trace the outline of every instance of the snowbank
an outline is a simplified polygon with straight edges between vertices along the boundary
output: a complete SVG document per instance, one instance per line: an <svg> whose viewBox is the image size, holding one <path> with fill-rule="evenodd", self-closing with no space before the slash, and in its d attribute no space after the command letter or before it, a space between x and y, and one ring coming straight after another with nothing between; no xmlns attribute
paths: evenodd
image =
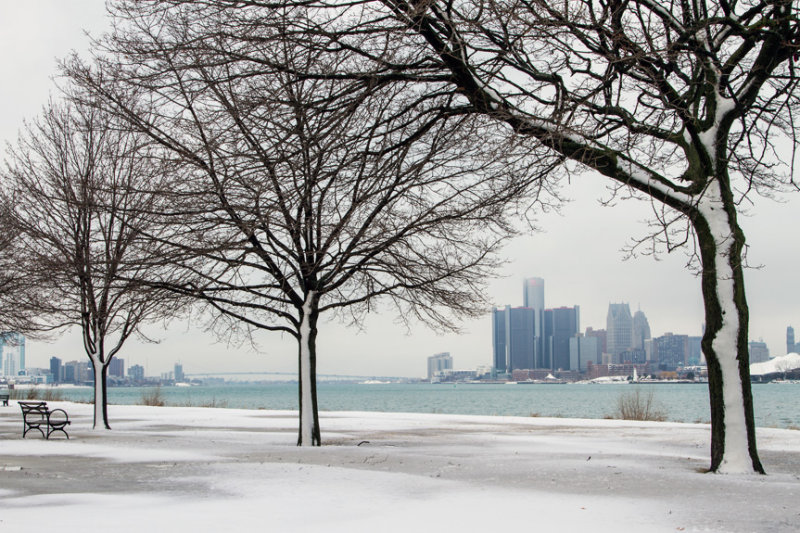
<svg viewBox="0 0 800 533"><path fill-rule="evenodd" d="M794 353L790 353L783 356L778 356L769 360L764 362L756 363L750 365L750 371L751 375L764 375L774 373L781 373L800 368L800 354Z"/></svg>
<svg viewBox="0 0 800 533"><path fill-rule="evenodd" d="M321 412L323 448L296 448L298 420L294 412L110 405L111 432L91 431L91 405L62 404L72 415L71 440L21 439L19 408L13 406L0 409L0 530L88 532L100 531L140 532L144 526L173 532L223 530L294 532L431 532L435 531L482 532L515 529L576 532L793 531L797 518L796 503L800 487L800 439L797 431L759 429L759 448L769 476L714 475L701 473L709 464L709 427L704 425L603 420L409 414ZM58 527L41 517L58 516Z"/></svg>

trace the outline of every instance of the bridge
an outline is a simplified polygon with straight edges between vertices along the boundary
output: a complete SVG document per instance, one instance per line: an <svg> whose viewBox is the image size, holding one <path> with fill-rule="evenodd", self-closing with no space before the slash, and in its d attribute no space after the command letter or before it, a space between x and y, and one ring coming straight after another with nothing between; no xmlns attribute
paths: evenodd
<svg viewBox="0 0 800 533"><path fill-rule="evenodd" d="M266 376L287 377L296 380L298 376L297 372L276 372L268 371L254 372L214 372L192 373L184 373L185 377L189 378L230 377ZM317 379L332 380L394 380L403 380L410 379L406 377L390 376L373 376L353 375L331 374L317 374Z"/></svg>

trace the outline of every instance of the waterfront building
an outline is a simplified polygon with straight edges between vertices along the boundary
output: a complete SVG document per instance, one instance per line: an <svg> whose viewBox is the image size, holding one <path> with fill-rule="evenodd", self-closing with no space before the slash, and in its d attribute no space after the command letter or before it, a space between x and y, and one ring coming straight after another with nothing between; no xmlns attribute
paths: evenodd
<svg viewBox="0 0 800 533"><path fill-rule="evenodd" d="M585 337L593 337L598 339L598 352L597 357L595 361L598 364L602 362L602 354L607 352L607 333L605 329L596 330L591 327L587 327L585 331Z"/></svg>
<svg viewBox="0 0 800 533"><path fill-rule="evenodd" d="M688 364L691 366L698 366L706 363L702 353L702 349L701 345L702 337L698 336L689 336L688 340L689 344L689 353Z"/></svg>
<svg viewBox="0 0 800 533"><path fill-rule="evenodd" d="M128 370L128 378L132 381L136 382L140 382L144 381L144 368L140 365L131 365Z"/></svg>
<svg viewBox="0 0 800 533"><path fill-rule="evenodd" d="M570 351L570 369L583 372L587 371L589 363L598 364L598 358L602 353L599 347L599 338L586 336L580 333L569 339Z"/></svg>
<svg viewBox="0 0 800 533"><path fill-rule="evenodd" d="M653 357L658 366L656 367L661 371L674 371L679 367L684 367L687 363L689 348L688 335L675 335L671 333L664 333L666 335L653 339Z"/></svg>
<svg viewBox="0 0 800 533"><path fill-rule="evenodd" d="M633 319L630 312L629 305L626 303L613 304L609 304L606 327L607 335L607 353L611 355L613 364L620 362L619 357L621 353L626 351L633 347Z"/></svg>
<svg viewBox="0 0 800 533"><path fill-rule="evenodd" d="M449 352L442 352L434 355L428 358L428 380L432 381L436 378L438 374L442 373L446 370L452 370L453 366L453 361ZM180 370L183 375L182 366L181 366ZM178 369L178 365L176 365L176 372ZM177 374L175 374L175 378L177 381Z"/></svg>
<svg viewBox="0 0 800 533"><path fill-rule="evenodd" d="M124 379L124 359L113 357L109 363L108 368L108 375L122 379Z"/></svg>
<svg viewBox="0 0 800 533"><path fill-rule="evenodd" d="M750 341L748 345L749 351L749 360L750 364L754 363L763 362L769 360L769 350L766 343L762 341Z"/></svg>
<svg viewBox="0 0 800 533"><path fill-rule="evenodd" d="M3 375L11 377L15 376L26 369L25 336L17 332L5 332L0 335L0 365Z"/></svg>
<svg viewBox="0 0 800 533"><path fill-rule="evenodd" d="M183 369L183 367L181 363L176 363L174 366L174 371L175 381L182 382L185 380L185 375Z"/></svg>
<svg viewBox="0 0 800 533"><path fill-rule="evenodd" d="M51 381L53 383L58 383L62 382L63 378L62 363L60 358L55 357L51 357L49 369L50 369Z"/></svg>
<svg viewBox="0 0 800 533"><path fill-rule="evenodd" d="M651 338L651 332L648 320L645 315L641 310L637 310L632 319L632 343L631 348L635 350L640 350L644 351L644 342Z"/></svg>
<svg viewBox="0 0 800 533"><path fill-rule="evenodd" d="M492 327L493 349L493 365L497 373L504 373L508 372L506 339L506 324L505 326L506 313L504 308L498 308L492 310Z"/></svg>
<svg viewBox="0 0 800 533"><path fill-rule="evenodd" d="M505 324L506 328L507 372L519 369L530 369L535 368L535 309L523 307L513 308L507 305Z"/></svg>
<svg viewBox="0 0 800 533"><path fill-rule="evenodd" d="M533 310L534 330L534 366L541 368L548 366L544 364L545 354L545 337L544 333L545 309L544 280L541 278L533 277L531 278L526 278L523 282L524 287L523 292L523 307Z"/></svg>
<svg viewBox="0 0 800 533"><path fill-rule="evenodd" d="M579 334L580 324L580 309L578 305L573 307L561 307L545 311L545 328L546 350L549 349L548 358L552 370L577 370L570 366L570 339Z"/></svg>
<svg viewBox="0 0 800 533"><path fill-rule="evenodd" d="M798 345L795 342L795 334L793 326L788 326L786 334L787 350L787 354L792 353L798 353L799 349Z"/></svg>

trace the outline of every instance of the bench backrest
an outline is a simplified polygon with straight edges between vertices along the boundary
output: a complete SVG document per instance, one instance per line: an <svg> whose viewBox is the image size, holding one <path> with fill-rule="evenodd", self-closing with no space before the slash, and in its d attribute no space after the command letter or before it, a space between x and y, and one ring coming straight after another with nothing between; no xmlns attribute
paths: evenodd
<svg viewBox="0 0 800 533"><path fill-rule="evenodd" d="M24 416L30 413L46 415L48 411L46 402L30 402L20 401L19 404Z"/></svg>

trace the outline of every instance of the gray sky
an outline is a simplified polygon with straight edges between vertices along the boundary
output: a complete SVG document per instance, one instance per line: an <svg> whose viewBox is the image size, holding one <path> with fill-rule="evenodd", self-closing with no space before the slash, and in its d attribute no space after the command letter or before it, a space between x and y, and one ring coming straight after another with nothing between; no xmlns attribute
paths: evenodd
<svg viewBox="0 0 800 533"><path fill-rule="evenodd" d="M522 305L522 278L535 276L544 278L546 307L581 305L581 327L604 328L608 302L630 302L632 311L640 308L647 314L654 337L667 332L700 335L703 314L699 279L685 269L686 256L678 251L657 261L647 257L625 261L621 250L632 236L644 235L650 206L641 202L619 201L612 207L602 207L597 199L607 197L605 178L589 174L573 180L563 194L572 199L559 213L548 213L537 217L543 232L514 240L506 250L508 265L491 285L490 295L497 305ZM55 60L73 49L83 53L88 44L84 29L98 36L107 26L102 0L43 0L20 2L0 1L0 141L13 142L24 119L34 117L54 89ZM438 335L418 324L409 333L380 309L358 330L335 324L323 324L320 329L318 351L319 373L424 376L427 357L435 352L450 351L459 370L491 363L491 315L463 324L463 334ZM793 194L775 201L757 198L740 222L749 241L749 264L762 266L746 273L751 322L750 339L767 341L772 355L784 355L786 325L800 326L800 238L794 229L800 227L800 195ZM260 334L258 351L219 344L211 335L184 322L172 324L168 332L153 326L148 333L162 342L150 345L132 340L120 354L127 364L143 364L150 375L171 370L174 363L182 360L186 372L233 371L295 371L296 365L295 344L277 334ZM27 353L28 366L45 366L52 355L68 360L85 358L77 331L70 331L53 343L29 342Z"/></svg>

